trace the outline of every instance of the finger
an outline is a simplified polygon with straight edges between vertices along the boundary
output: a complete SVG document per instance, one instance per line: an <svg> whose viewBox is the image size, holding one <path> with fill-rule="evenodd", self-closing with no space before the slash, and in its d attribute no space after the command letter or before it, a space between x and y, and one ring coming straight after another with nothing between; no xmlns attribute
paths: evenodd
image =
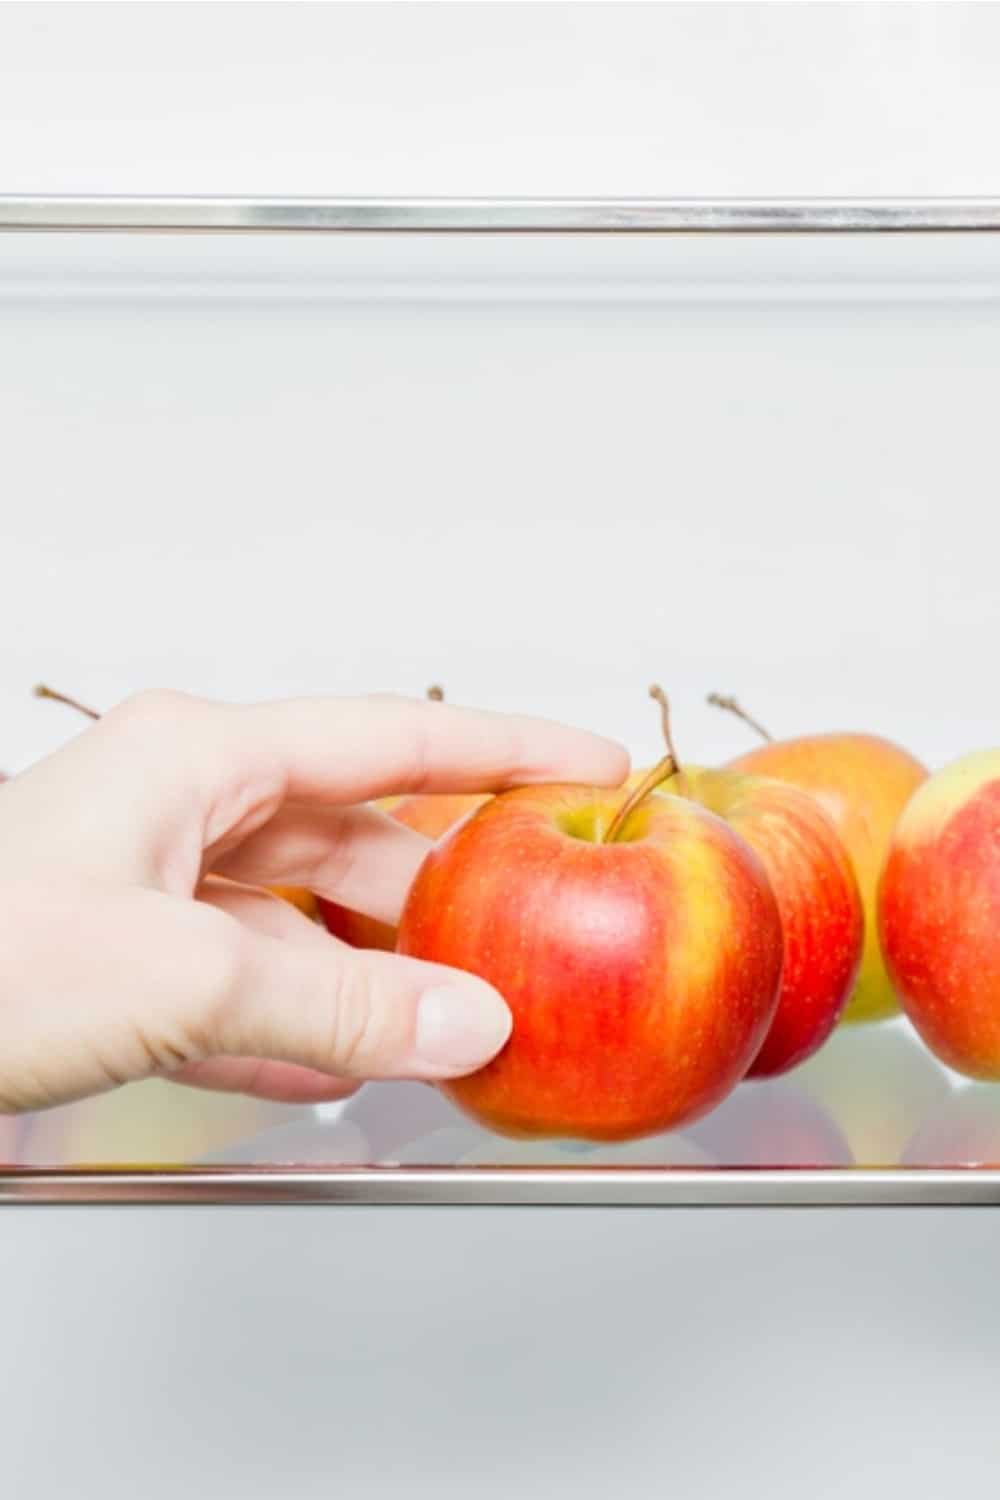
<svg viewBox="0 0 1000 1500"><path fill-rule="evenodd" d="M329 937L317 944L290 943L244 929L245 937L231 954L234 961L228 983L194 1025L212 1054L261 1057L290 1062L349 1079L404 1078L435 1080L460 1076L485 1065L502 1047L510 1034L511 1015L504 1001L490 985L472 974L396 954L354 949Z"/></svg>
<svg viewBox="0 0 1000 1500"><path fill-rule="evenodd" d="M230 707L173 693L152 692L129 699L63 749L4 786L6 824L12 833L9 847L27 849L34 864L59 860L64 869L95 878L125 878L173 892L191 891L199 878L203 850L220 854L264 825L286 800L321 805L362 802L392 791L487 791L527 782L570 781L617 786L629 772L625 749L601 737L544 720L487 713L439 703L387 698L355 699L320 698Z"/></svg>
<svg viewBox="0 0 1000 1500"><path fill-rule="evenodd" d="M406 957L349 949L288 908L288 918L307 925L310 937L294 941L257 931L207 901L178 900L158 891L60 881L50 874L46 881L9 881L0 908L0 995L4 995L4 1045L0 1052L0 1114L40 1108L212 1058L238 1057L288 1063L344 1078L450 1078L476 1069L497 1053L510 1031L510 1012L491 986L469 974Z"/></svg>
<svg viewBox="0 0 1000 1500"><path fill-rule="evenodd" d="M163 1073L172 1082L214 1091L238 1093L276 1102L311 1104L342 1099L356 1091L360 1083L292 1063L245 1057L218 1057L187 1063ZM251 888L209 877L199 889L198 899L226 912L254 930L288 941L326 944L327 938L314 924L295 909L261 889Z"/></svg>
<svg viewBox="0 0 1000 1500"><path fill-rule="evenodd" d="M200 899L240 921L246 935L239 947L240 967L231 999L226 997L220 1011L210 999L209 1010L216 1018L209 1046L237 1056L282 1061L352 1080L383 1077L452 1077L472 1070L492 1057L509 1036L511 1014L489 984L461 971L392 954L357 951L335 940L295 910L265 892L211 879L202 885Z"/></svg>
<svg viewBox="0 0 1000 1500"><path fill-rule="evenodd" d="M171 1082L215 1092L239 1094L273 1102L306 1105L333 1102L350 1096L361 1087L361 1081L338 1078L311 1068L264 1059L220 1057L183 1065L163 1075Z"/></svg>
<svg viewBox="0 0 1000 1500"><path fill-rule="evenodd" d="M266 889L245 883L238 883L229 877L221 878L215 872L200 883L196 895L198 900L232 916L259 933L289 941L320 945L325 952L327 937L322 928L297 908Z"/></svg>
<svg viewBox="0 0 1000 1500"><path fill-rule="evenodd" d="M373 807L317 808L288 803L261 829L221 856L206 856L215 872L251 885L299 884L322 896L395 926L408 891L431 845L430 840Z"/></svg>
<svg viewBox="0 0 1000 1500"><path fill-rule="evenodd" d="M428 701L388 697L352 699L304 699L234 708L227 711L248 741L276 759L284 769L288 800L361 802L392 792L495 791L519 784L562 781L617 785L628 775L629 759L624 748L598 735L539 718L505 715Z"/></svg>

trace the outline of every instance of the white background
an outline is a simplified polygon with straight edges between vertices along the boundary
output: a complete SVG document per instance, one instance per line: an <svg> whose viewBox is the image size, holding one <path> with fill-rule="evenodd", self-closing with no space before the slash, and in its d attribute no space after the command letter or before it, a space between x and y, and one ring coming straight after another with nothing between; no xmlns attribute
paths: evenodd
<svg viewBox="0 0 1000 1500"><path fill-rule="evenodd" d="M747 737L700 706L709 688L737 689L778 733L840 727L880 728L935 761L993 737L994 716L976 661L995 633L993 400L1000 349L992 244L982 250L970 301L967 243L935 237L920 248L843 245L814 273L804 242L769 269L745 240L702 248L675 274L633 240L587 281L582 242L546 245L548 294L495 303L495 268L531 280L533 246L470 250L467 273L483 295L449 304L448 250L414 246L440 284L388 299L376 274L360 295L338 282L342 246L275 248L268 274L246 282L246 244L6 240L0 323L3 550L0 565L2 761L17 767L62 740L73 721L26 695L40 676L103 705L153 682L235 697L376 688L418 693L439 678L457 700L557 714L621 735L644 757L657 747L645 686L659 676L676 698L682 747L693 758L738 750ZM343 6L11 6L0 12L0 187L9 191L666 194L1000 193L995 123L1000 10L966 5ZM42 267L100 269L53 296ZM786 280L818 282L784 299ZM410 274L400 245L395 280Z"/></svg>
<svg viewBox="0 0 1000 1500"><path fill-rule="evenodd" d="M178 191L304 193L721 194L762 193L984 193L1000 191L1000 165L995 148L1000 12L991 4L540 4L405 5L4 5L0 21L0 180L8 191Z"/></svg>

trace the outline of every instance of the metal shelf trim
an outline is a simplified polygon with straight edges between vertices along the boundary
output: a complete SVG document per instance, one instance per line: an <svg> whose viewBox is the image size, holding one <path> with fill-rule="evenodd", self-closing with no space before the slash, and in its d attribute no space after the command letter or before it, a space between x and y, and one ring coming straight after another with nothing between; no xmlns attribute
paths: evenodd
<svg viewBox="0 0 1000 1500"><path fill-rule="evenodd" d="M604 1168L600 1169L494 1168L476 1170L417 1168L234 1168L209 1166L179 1170L8 1169L0 1174L0 1205L130 1204L411 1206L760 1207L1000 1206L1000 1170L993 1168L939 1169L746 1169Z"/></svg>
<svg viewBox="0 0 1000 1500"><path fill-rule="evenodd" d="M0 195L0 231L69 232L224 232L228 233L463 232L598 232L634 233L978 231L1000 231L1000 197L876 198L518 198L514 197L450 198L167 196L76 196Z"/></svg>

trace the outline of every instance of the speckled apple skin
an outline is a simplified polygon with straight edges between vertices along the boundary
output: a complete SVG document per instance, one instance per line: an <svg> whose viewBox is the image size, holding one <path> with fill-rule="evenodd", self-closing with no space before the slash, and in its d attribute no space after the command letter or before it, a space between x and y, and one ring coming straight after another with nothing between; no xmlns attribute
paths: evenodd
<svg viewBox="0 0 1000 1500"><path fill-rule="evenodd" d="M727 763L729 768L752 774L777 778L813 794L831 819L851 859L862 900L865 922L864 947L858 977L842 1018L847 1023L882 1020L898 1011L898 1002L882 958L877 935L877 892L878 880L896 821L912 795L926 778L927 769L906 750L878 736L849 733L834 733L773 742L759 747Z"/></svg>
<svg viewBox="0 0 1000 1500"><path fill-rule="evenodd" d="M777 1010L763 1043L748 1072L748 1077L772 1077L794 1068L818 1050L836 1026L854 986L862 956L865 928L861 899L849 857L832 823L815 799L799 789L773 779L722 770L687 768L665 788L681 790L725 819L759 855L776 897L784 935L784 963Z"/></svg>
<svg viewBox="0 0 1000 1500"><path fill-rule="evenodd" d="M928 1046L946 1064L969 1077L1000 1081L1000 750L969 755L931 777L914 796L897 825L882 877L879 894L879 932L886 963L905 1010Z"/></svg>
<svg viewBox="0 0 1000 1500"><path fill-rule="evenodd" d="M781 974L783 937L775 898L758 856L723 821L689 800L656 795L630 816L621 843L594 842L592 831L606 828L623 795L576 787L520 788L497 797L445 837L426 858L403 909L398 951L475 972L494 984L512 1007L513 1035L498 1057L478 1073L442 1086L461 1107L482 1123L505 1134L620 1140L676 1127L711 1110L746 1073L774 1016ZM565 830L571 825L591 830L576 836Z"/></svg>

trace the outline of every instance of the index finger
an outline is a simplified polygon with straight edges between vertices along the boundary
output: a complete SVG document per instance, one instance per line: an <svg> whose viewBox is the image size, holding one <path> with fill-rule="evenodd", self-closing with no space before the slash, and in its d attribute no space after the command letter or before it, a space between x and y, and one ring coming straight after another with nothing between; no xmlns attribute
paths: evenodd
<svg viewBox="0 0 1000 1500"><path fill-rule="evenodd" d="M566 781L616 786L628 775L629 759L624 748L600 736L548 721L401 698L310 698L244 705L226 705L177 693L153 691L128 699L58 752L29 769L4 789L7 837L6 850L17 864L60 861L61 866L113 879L127 875L160 888L191 889L200 872L202 850L218 856L265 824L285 802L317 806L361 802L392 792L491 791L529 782Z"/></svg>
<svg viewBox="0 0 1000 1500"><path fill-rule="evenodd" d="M388 696L349 699L309 698L226 709L243 744L277 760L285 770L288 798L300 801L364 801L394 792L497 791L526 783L570 782L609 786L621 785L630 770L626 748L607 738L544 719L463 708L450 704Z"/></svg>

